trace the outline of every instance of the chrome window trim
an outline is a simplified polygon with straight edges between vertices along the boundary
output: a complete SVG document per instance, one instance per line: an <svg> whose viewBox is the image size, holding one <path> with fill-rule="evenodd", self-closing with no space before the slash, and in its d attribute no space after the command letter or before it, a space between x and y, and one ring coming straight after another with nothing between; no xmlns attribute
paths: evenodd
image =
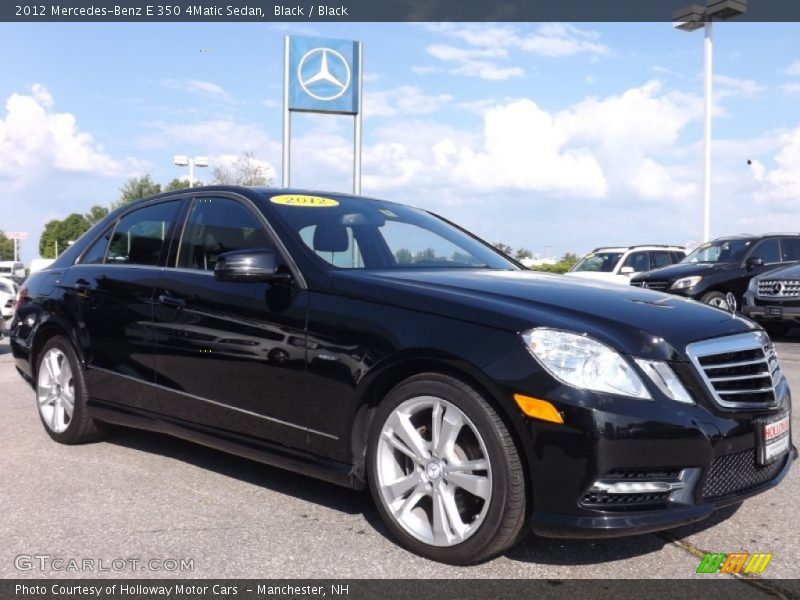
<svg viewBox="0 0 800 600"><path fill-rule="evenodd" d="M779 364L776 368L777 382L775 376L771 377L771 387L762 391L773 391L773 402L732 402L723 399L716 390L711 378L707 374L700 362L701 358L729 352L753 350L760 350L764 356L763 360L755 361L764 363L768 372L772 375L770 368L770 357L766 349L771 343L768 336L763 332L754 331L695 342L687 345L686 352L707 390L718 405L726 409L775 408L778 404L776 388L782 374ZM754 389L747 392L756 393L760 391ZM732 391L732 395L736 395L736 391Z"/></svg>

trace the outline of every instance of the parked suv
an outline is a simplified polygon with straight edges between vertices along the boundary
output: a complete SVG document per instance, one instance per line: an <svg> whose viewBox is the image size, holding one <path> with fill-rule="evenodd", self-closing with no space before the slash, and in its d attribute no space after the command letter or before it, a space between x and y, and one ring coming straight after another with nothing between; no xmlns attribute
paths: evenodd
<svg viewBox="0 0 800 600"><path fill-rule="evenodd" d="M605 247L597 248L582 258L566 275L628 285L633 275L679 262L686 257L686 250L679 246L649 245L622 247Z"/></svg>
<svg viewBox="0 0 800 600"><path fill-rule="evenodd" d="M219 186L159 195L119 208L87 232L48 268L32 275L22 288L10 332L15 365L33 387L41 423L54 441L69 444L101 440L109 423L156 430L357 489L369 488L387 528L403 546L428 558L455 564L473 563L501 553L522 536L528 524L541 536L620 536L668 528L706 518L718 507L738 503L779 483L797 455L789 436L790 391L769 338L756 324L709 307L646 290L608 286L524 270L488 244L431 213L398 204L344 195Z"/></svg>
<svg viewBox="0 0 800 600"><path fill-rule="evenodd" d="M778 336L786 334L790 328L800 325L800 264L796 264L766 272L751 279L745 297L743 312L748 317L757 321L772 335Z"/></svg>
<svg viewBox="0 0 800 600"><path fill-rule="evenodd" d="M761 273L800 260L800 234L769 234L760 236L744 235L720 238L700 246L690 253L681 263L639 275L631 279L630 285L685 296L724 309L737 309L752 277Z"/></svg>

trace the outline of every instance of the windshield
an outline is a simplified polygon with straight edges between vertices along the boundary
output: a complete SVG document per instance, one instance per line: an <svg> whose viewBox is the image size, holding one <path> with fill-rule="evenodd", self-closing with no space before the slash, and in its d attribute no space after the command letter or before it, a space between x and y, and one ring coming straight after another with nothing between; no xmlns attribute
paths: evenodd
<svg viewBox="0 0 800 600"><path fill-rule="evenodd" d="M574 272L582 271L583 272L612 272L622 256L622 252L595 252L587 255L578 262L571 270Z"/></svg>
<svg viewBox="0 0 800 600"><path fill-rule="evenodd" d="M467 268L518 269L516 265L492 248L442 219L421 210L386 202L346 197L319 197L299 195L281 195L269 197L271 206L284 224L306 249L320 260L334 267L351 269L426 268Z"/></svg>
<svg viewBox="0 0 800 600"><path fill-rule="evenodd" d="M745 254L752 244L754 240L746 239L736 239L734 240L720 240L701 245L693 251L681 262L684 263L694 263L737 262L742 260Z"/></svg>

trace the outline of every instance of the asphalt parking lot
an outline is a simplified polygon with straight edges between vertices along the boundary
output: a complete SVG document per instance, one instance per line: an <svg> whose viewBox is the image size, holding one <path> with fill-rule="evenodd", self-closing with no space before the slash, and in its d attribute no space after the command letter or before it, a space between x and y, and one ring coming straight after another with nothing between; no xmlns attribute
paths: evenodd
<svg viewBox="0 0 800 600"><path fill-rule="evenodd" d="M0 341L0 463L0 577L114 577L349 578L587 578L694 577L702 552L774 552L765 576L772 578L797 578L800 549L800 466L796 465L781 486L695 526L629 538L598 541L541 539L531 536L503 556L482 565L460 568L434 563L405 552L390 540L368 496L160 435L118 429L103 443L70 447L54 444L39 423L32 391L14 371L7 339ZM50 570L19 570L14 563L19 554L111 561L118 558L159 559L193 559L192 572L139 571L69 573ZM777 344L782 365L793 388L800 391L800 329ZM790 582L768 581L764 585L786 589ZM770 589L753 587L753 594L768 596ZM798 418L795 410L793 428L798 431Z"/></svg>

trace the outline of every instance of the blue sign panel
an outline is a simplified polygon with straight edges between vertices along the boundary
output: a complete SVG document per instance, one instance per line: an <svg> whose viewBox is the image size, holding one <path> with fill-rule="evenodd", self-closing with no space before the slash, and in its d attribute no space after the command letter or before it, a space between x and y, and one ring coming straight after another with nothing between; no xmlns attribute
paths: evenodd
<svg viewBox="0 0 800 600"><path fill-rule="evenodd" d="M359 110L359 94L360 68L357 42L324 38L290 36L289 40L288 83L289 110L296 111L322 112L346 114L357 114Z"/></svg>

